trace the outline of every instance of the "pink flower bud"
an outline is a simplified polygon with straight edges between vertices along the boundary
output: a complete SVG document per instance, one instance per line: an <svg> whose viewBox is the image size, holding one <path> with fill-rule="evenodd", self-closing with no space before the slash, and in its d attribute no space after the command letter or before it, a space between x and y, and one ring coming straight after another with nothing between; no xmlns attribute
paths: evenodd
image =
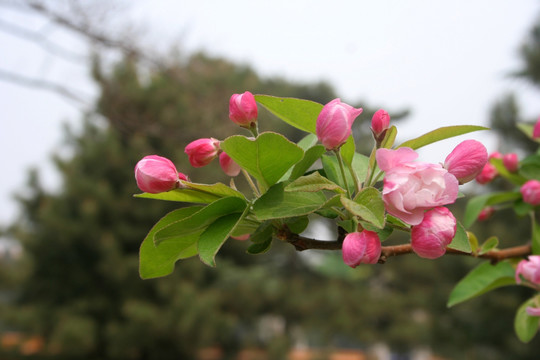
<svg viewBox="0 0 540 360"><path fill-rule="evenodd" d="M494 214L495 210L493 207L489 206L488 206L484 208L483 208L479 214L478 217L478 221L483 221L487 220Z"/></svg>
<svg viewBox="0 0 540 360"><path fill-rule="evenodd" d="M247 233L249 234L244 234L236 236L231 236L231 238L232 238L239 241L245 241L249 239L251 234Z"/></svg>
<svg viewBox="0 0 540 360"><path fill-rule="evenodd" d="M451 242L456 232L456 220L452 213L445 207L438 207L425 213L423 221L418 225L412 227L411 234L411 244L414 252L421 257L430 259L434 259L440 257L445 254L446 248Z"/></svg>
<svg viewBox="0 0 540 360"><path fill-rule="evenodd" d="M505 167L509 172L515 172L518 170L519 162L518 157L516 153L509 153L503 156L503 164Z"/></svg>
<svg viewBox="0 0 540 360"><path fill-rule="evenodd" d="M521 279L520 274L523 278L523 279L537 285L540 285L540 255L532 255L528 256L528 260L523 260L519 262L516 270L515 277L516 283L519 284L522 282L522 277Z"/></svg>
<svg viewBox="0 0 540 360"><path fill-rule="evenodd" d="M533 128L533 139L537 139L540 138L540 117L535 124Z"/></svg>
<svg viewBox="0 0 540 360"><path fill-rule="evenodd" d="M213 138L202 138L192 142L185 147L185 152L188 156L190 164L194 167L202 167L209 164L213 159L217 156L220 149L220 141Z"/></svg>
<svg viewBox="0 0 540 360"><path fill-rule="evenodd" d="M241 167L235 162L224 152L222 152L219 156L219 162L222 169L227 175L233 177L237 176L240 172L241 171Z"/></svg>
<svg viewBox="0 0 540 360"><path fill-rule="evenodd" d="M485 146L476 140L465 140L455 147L453 151L446 157L444 167L457 178L461 185L472 180L478 175L479 175L487 162L488 156Z"/></svg>
<svg viewBox="0 0 540 360"><path fill-rule="evenodd" d="M532 205L535 206L540 204L540 181L536 180L530 180L521 186L520 191L523 197L523 201Z"/></svg>
<svg viewBox="0 0 540 360"><path fill-rule="evenodd" d="M258 111L256 102L254 97L252 93L247 91L242 94L233 94L230 99L229 106L229 118L235 123L242 127L249 128L257 121Z"/></svg>
<svg viewBox="0 0 540 360"><path fill-rule="evenodd" d="M493 152L489 155L489 156L488 160L493 158L498 159L502 159L503 157L503 156L500 152L496 151L495 151Z"/></svg>
<svg viewBox="0 0 540 360"><path fill-rule="evenodd" d="M186 175L178 172L174 164L169 159L155 155L149 155L151 156L146 156L137 163L135 167L135 179L140 190L149 193L159 193L168 191L176 188L180 186L179 179L183 180L187 180Z"/></svg>
<svg viewBox="0 0 540 360"><path fill-rule="evenodd" d="M349 233L344 239L342 247L342 252L344 263L353 268L363 263L368 264L373 264L377 263L381 253L381 244L377 233L368 230L364 230L360 232Z"/></svg>
<svg viewBox="0 0 540 360"><path fill-rule="evenodd" d="M540 308L528 307L526 309L527 314L531 316L533 316L540 317Z"/></svg>
<svg viewBox="0 0 540 360"><path fill-rule="evenodd" d="M489 163L486 163L479 175L475 178L478 183L482 184L486 184L492 181L498 174L497 170L496 170L495 166L488 162Z"/></svg>
<svg viewBox="0 0 540 360"><path fill-rule="evenodd" d="M356 109L349 105L341 102L339 98L333 100L324 106L317 119L316 126L316 133L320 142L325 146L327 150L333 150L338 148L346 142L351 133L352 125L356 117L362 113L363 109Z"/></svg>
<svg viewBox="0 0 540 360"><path fill-rule="evenodd" d="M374 113L371 123L371 127L375 137L379 137L383 132L389 128L390 120L390 116L385 110L381 109Z"/></svg>

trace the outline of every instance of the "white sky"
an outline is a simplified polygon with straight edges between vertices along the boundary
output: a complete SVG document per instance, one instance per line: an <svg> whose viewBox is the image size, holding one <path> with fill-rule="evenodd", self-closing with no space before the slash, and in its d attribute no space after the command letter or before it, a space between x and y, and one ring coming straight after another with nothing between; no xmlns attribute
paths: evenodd
<svg viewBox="0 0 540 360"><path fill-rule="evenodd" d="M136 0L123 20L146 26L145 40L162 49L176 44L188 52L200 49L252 66L263 76L281 76L291 80L308 81L326 80L333 84L344 101L365 100L368 104L392 109L410 108L413 114L399 127L401 141L441 126L459 124L486 125L489 108L497 98L509 91L515 91L526 115L532 120L540 114L539 94L522 82L508 77L508 73L519 68L518 49L540 9L537 1L527 0L440 1L416 0L345 1L287 0L259 1L252 0L206 1ZM11 195L16 191L23 192L27 169L33 165L42 169L44 183L50 188L58 187L59 181L50 164L50 153L57 150L62 138L61 123L80 124L81 115L75 106L57 95L0 81L0 146L3 174L0 178L0 226L14 219L17 210ZM96 90L86 75L87 69L58 59L32 44L0 32L0 69L61 82L93 95ZM0 11L0 19L35 28L43 28L43 24L17 11ZM421 153L421 160L441 161L459 140L432 147ZM496 146L489 137L479 134L471 137L486 141L489 152ZM74 45L73 41L67 37L66 44ZM66 34L50 34L58 38Z"/></svg>

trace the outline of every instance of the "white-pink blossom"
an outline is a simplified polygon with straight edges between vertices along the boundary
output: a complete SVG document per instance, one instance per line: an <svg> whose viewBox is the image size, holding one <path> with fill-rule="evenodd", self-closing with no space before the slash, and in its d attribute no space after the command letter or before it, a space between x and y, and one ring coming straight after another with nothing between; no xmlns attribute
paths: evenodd
<svg viewBox="0 0 540 360"><path fill-rule="evenodd" d="M439 164L434 164L414 161L419 155L411 148L398 148L397 150L385 149L378 149L376 153L377 164L385 173L382 196L387 212L411 225L421 224L425 211L436 207L453 203L457 199L459 183L455 176L450 173Z"/></svg>

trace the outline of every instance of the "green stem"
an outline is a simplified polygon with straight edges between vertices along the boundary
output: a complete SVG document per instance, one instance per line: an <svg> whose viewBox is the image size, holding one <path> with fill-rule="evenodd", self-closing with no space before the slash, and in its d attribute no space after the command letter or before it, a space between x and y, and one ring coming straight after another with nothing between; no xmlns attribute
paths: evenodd
<svg viewBox="0 0 540 360"><path fill-rule="evenodd" d="M339 149L334 150L334 151L336 155L340 169L343 180L346 188L347 194L350 199L352 199L352 198L348 184L347 178L346 178L345 174L343 161L341 155L339 151Z"/></svg>
<svg viewBox="0 0 540 360"><path fill-rule="evenodd" d="M365 180L364 182L364 186L367 187L371 185L371 181L374 171L376 160L375 156L377 148L376 145L372 150L369 159L368 167Z"/></svg>
<svg viewBox="0 0 540 360"><path fill-rule="evenodd" d="M249 185L253 191L256 197L260 197L260 195L259 191L256 186L253 182L250 176L247 172L246 170L242 169L241 170Z"/></svg>
<svg viewBox="0 0 540 360"><path fill-rule="evenodd" d="M253 122L248 129L253 135L256 139L257 138L259 134L258 131L258 126L257 122Z"/></svg>

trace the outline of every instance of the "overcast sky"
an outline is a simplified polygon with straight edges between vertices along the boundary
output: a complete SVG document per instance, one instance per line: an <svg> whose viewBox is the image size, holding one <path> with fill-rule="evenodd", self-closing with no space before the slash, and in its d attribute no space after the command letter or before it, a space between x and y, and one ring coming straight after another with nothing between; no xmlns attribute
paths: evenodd
<svg viewBox="0 0 540 360"><path fill-rule="evenodd" d="M344 101L365 100L369 105L393 109L409 108L412 112L407 122L399 125L399 139L403 140L441 126L456 124L486 125L490 107L497 98L510 91L516 92L525 114L533 120L540 114L539 94L527 85L506 75L520 66L518 50L540 9L538 2L533 0L435 1L420 0L410 1L313 1L302 0L246 1L237 0L221 1L148 1L136 0L122 18L147 29L144 40L163 49L175 44L188 52L201 50L253 66L262 76L280 76L299 81L325 80L333 84ZM50 153L58 151L62 136L61 124L67 122L76 126L82 118L78 108L64 98L57 95L0 81L0 145L3 173L0 177L0 225L14 219L17 210L11 195L15 192L23 192L27 169L33 166L42 170L44 183L51 189L58 188L60 183L50 164ZM60 60L33 44L0 32L0 70L67 83L78 90L91 102L96 90L87 77L87 68ZM0 20L9 21L36 29L47 29L38 19L16 11L0 11ZM441 161L457 142L446 142L421 154L422 160ZM74 52L84 54L86 50L67 34L53 33L54 39L65 39ZM476 135L478 139L485 140L490 152L496 146L488 136Z"/></svg>

